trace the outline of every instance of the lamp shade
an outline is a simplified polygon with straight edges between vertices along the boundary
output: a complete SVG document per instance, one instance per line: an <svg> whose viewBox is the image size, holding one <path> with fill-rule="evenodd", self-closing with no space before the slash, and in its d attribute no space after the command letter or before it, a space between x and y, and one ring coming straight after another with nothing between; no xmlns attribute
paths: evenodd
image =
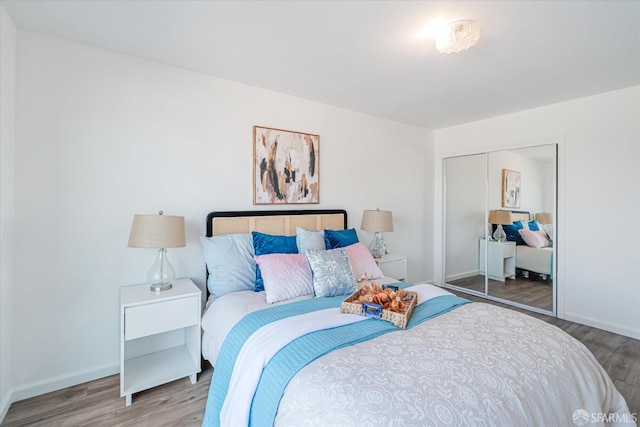
<svg viewBox="0 0 640 427"><path fill-rule="evenodd" d="M142 215L138 214L134 215L133 223L131 229L128 243L128 247L137 248L173 248L186 246L185 237L185 224L184 217L163 215L161 210L158 215Z"/></svg>
<svg viewBox="0 0 640 427"><path fill-rule="evenodd" d="M543 212L539 213L535 213L535 219L538 223L543 224L553 224L553 221L552 214L548 212Z"/></svg>
<svg viewBox="0 0 640 427"><path fill-rule="evenodd" d="M512 224L512 216L511 211L501 210L491 210L489 213L488 223L493 224L497 224L508 225Z"/></svg>
<svg viewBox="0 0 640 427"><path fill-rule="evenodd" d="M363 211L362 222L360 228L363 230L377 232L392 232L393 228L392 211L376 210L367 210Z"/></svg>

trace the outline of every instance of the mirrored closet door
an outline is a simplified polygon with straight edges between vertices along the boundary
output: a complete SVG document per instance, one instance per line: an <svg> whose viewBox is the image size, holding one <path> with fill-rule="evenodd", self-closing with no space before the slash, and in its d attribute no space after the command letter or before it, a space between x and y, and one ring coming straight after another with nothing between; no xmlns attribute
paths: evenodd
<svg viewBox="0 0 640 427"><path fill-rule="evenodd" d="M445 202L444 212L445 280L447 287L540 312L555 313L555 289L554 280L556 261L554 247L558 244L553 240L556 208L556 144L446 158L444 162Z"/></svg>

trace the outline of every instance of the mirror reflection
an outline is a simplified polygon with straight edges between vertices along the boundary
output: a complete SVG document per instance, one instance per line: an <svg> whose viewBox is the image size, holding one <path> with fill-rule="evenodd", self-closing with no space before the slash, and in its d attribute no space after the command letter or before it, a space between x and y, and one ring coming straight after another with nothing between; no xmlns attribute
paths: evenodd
<svg viewBox="0 0 640 427"><path fill-rule="evenodd" d="M484 154L446 159L445 271L447 284L464 291L477 294L542 311L554 312L554 247L553 234L556 200L556 151L555 144L535 147L500 151ZM461 179L457 174L457 170L466 170L466 179ZM475 161L474 168L469 166ZM484 159L484 168L480 165Z"/></svg>
<svg viewBox="0 0 640 427"><path fill-rule="evenodd" d="M479 269L480 249L479 243L487 234L486 218L487 154L477 154L446 159L445 164L445 272L446 283L468 290L485 295L485 279Z"/></svg>

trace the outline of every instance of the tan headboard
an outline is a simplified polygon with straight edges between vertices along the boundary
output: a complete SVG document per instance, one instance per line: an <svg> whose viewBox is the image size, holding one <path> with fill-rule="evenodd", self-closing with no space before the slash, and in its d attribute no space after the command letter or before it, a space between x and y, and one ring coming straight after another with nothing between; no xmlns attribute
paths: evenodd
<svg viewBox="0 0 640 427"><path fill-rule="evenodd" d="M242 233L249 233L253 230L269 234L284 235L295 235L297 226L310 230L332 229L339 230L345 229L347 225L347 215L345 210L302 210L292 211L283 210L279 211L252 211L212 212L207 215L207 237L229 234Z"/></svg>
<svg viewBox="0 0 640 427"><path fill-rule="evenodd" d="M517 221L529 221L532 219L530 214L529 212L521 211L512 211L512 221L516 222Z"/></svg>

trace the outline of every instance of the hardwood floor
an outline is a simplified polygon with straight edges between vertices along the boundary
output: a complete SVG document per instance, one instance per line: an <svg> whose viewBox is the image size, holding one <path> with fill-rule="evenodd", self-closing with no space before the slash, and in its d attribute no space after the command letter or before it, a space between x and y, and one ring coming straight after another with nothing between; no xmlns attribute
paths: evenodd
<svg viewBox="0 0 640 427"><path fill-rule="evenodd" d="M51 427L74 426L125 426L129 427L200 426L213 370L210 365L205 364L196 384L192 385L187 378L135 394L132 406L126 407L124 399L119 396L119 376L115 375L14 403L1 426L7 427L22 426L44 426ZM625 398L632 413L640 414L640 341L594 328L548 316L523 310L462 293L453 292L469 300L489 303L524 312L559 327L585 344L612 378L617 388Z"/></svg>
<svg viewBox="0 0 640 427"><path fill-rule="evenodd" d="M135 394L132 405L127 408L124 398L120 397L119 375L115 375L13 403L1 426L34 426L41 427L86 426L158 427L173 426L201 426L205 406L213 368L206 362L196 384L192 384L188 378L183 379Z"/></svg>
<svg viewBox="0 0 640 427"><path fill-rule="evenodd" d="M523 277L519 272L515 279L508 279L504 282L489 279L488 284L488 294L494 297L515 302L545 310L552 311L553 303L552 286L550 282L538 279L534 272L531 274L529 279ZM480 292L484 292L485 286L484 282L485 278L482 274L470 277L448 282L452 285Z"/></svg>

